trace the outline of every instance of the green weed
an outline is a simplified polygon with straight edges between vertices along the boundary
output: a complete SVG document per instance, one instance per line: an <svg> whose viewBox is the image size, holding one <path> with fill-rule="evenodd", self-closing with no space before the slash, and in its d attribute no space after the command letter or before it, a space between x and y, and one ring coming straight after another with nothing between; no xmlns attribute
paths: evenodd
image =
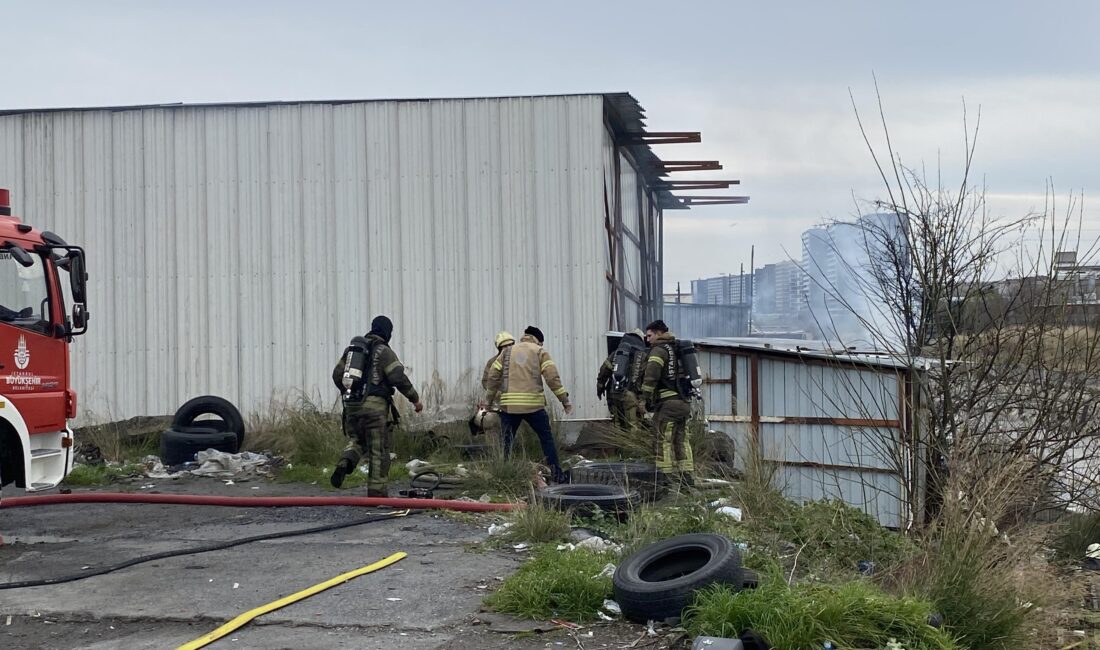
<svg viewBox="0 0 1100 650"><path fill-rule="evenodd" d="M559 551L548 545L538 549L533 559L524 564L517 572L505 580L500 590L486 598L485 605L492 610L531 619L563 619L579 622L595 620L604 600L612 597L612 577L600 575L607 563L616 561L613 556L588 552L583 550Z"/></svg>

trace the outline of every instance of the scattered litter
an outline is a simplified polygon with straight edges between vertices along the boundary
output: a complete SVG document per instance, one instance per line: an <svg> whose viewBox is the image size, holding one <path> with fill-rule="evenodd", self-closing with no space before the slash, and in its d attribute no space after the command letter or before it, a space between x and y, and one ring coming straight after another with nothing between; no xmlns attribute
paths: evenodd
<svg viewBox="0 0 1100 650"><path fill-rule="evenodd" d="M211 583L214 582L214 578L213 580L212 578L207 581Z"/></svg>
<svg viewBox="0 0 1100 650"><path fill-rule="evenodd" d="M490 503L491 501L491 497L488 493L481 495L481 497L479 497L478 501L482 503Z"/></svg>
<svg viewBox="0 0 1100 650"><path fill-rule="evenodd" d="M140 486L140 489L144 490L145 489L151 489L156 487L155 484L148 484Z"/></svg>
<svg viewBox="0 0 1100 650"><path fill-rule="evenodd" d="M254 486L249 489L255 490L259 490L261 488L258 486Z"/></svg>
<svg viewBox="0 0 1100 650"><path fill-rule="evenodd" d="M616 566L612 563L607 563L601 571L600 573L593 577L593 579L604 577L613 577L616 569Z"/></svg>
<svg viewBox="0 0 1100 650"><path fill-rule="evenodd" d="M232 480L227 480L223 482L225 483L224 484L228 486L235 485L234 481Z"/></svg>
<svg viewBox="0 0 1100 650"><path fill-rule="evenodd" d="M605 599L603 603L602 610L615 616L621 616L622 613L619 605L615 600Z"/></svg>
<svg viewBox="0 0 1100 650"><path fill-rule="evenodd" d="M361 474L368 475L369 475L369 467L366 465L359 465L358 470Z"/></svg>
<svg viewBox="0 0 1100 650"><path fill-rule="evenodd" d="M397 457L396 453L392 452L389 453L390 460L395 460Z"/></svg>
<svg viewBox="0 0 1100 650"><path fill-rule="evenodd" d="M729 506L724 506L717 508L716 513L728 516L738 522L742 521L742 511L740 508Z"/></svg>
<svg viewBox="0 0 1100 650"><path fill-rule="evenodd" d="M409 472L411 476L420 473L420 470L431 467L431 464L420 459L413 459L404 465Z"/></svg>
<svg viewBox="0 0 1100 650"><path fill-rule="evenodd" d="M719 486L729 486L733 484L730 481L721 479L709 478L701 478L696 480L696 484L701 483L706 485Z"/></svg>
<svg viewBox="0 0 1100 650"><path fill-rule="evenodd" d="M400 602L404 599L393 597L391 597L386 599L387 601L392 602Z"/></svg>
<svg viewBox="0 0 1100 650"><path fill-rule="evenodd" d="M502 524L493 524L489 526L488 530L488 534L491 536L502 534L514 525L512 522L507 522Z"/></svg>
<svg viewBox="0 0 1100 650"><path fill-rule="evenodd" d="M271 458L263 454L252 452L243 452L235 454L210 449L196 453L196 462L200 467L189 470L192 475L226 478L258 473L267 473L261 470L271 463Z"/></svg>
<svg viewBox="0 0 1100 650"><path fill-rule="evenodd" d="M233 585L232 589L238 589L240 584L235 582Z"/></svg>
<svg viewBox="0 0 1100 650"><path fill-rule="evenodd" d="M612 552L617 554L621 554L622 548L620 544L614 543L597 536L590 536L577 543L567 543L557 545L556 550L565 550L572 551L579 548L589 550L596 552Z"/></svg>
<svg viewBox="0 0 1100 650"><path fill-rule="evenodd" d="M717 507L730 505L731 502L729 498L723 497L713 501L709 503L710 507L718 508Z"/></svg>
<svg viewBox="0 0 1100 650"><path fill-rule="evenodd" d="M574 630L578 630L583 628L580 625L566 621L555 619L551 619L551 623L567 629Z"/></svg>
<svg viewBox="0 0 1100 650"><path fill-rule="evenodd" d="M460 464L455 467L454 472L456 476L463 477L467 477L469 474L469 470Z"/></svg>
<svg viewBox="0 0 1100 650"><path fill-rule="evenodd" d="M12 621L12 617L10 614L6 619L6 625L9 626L11 625Z"/></svg>
<svg viewBox="0 0 1100 650"><path fill-rule="evenodd" d="M91 566L89 565L84 565L86 566L82 566L82 570L87 570L91 568Z"/></svg>
<svg viewBox="0 0 1100 650"><path fill-rule="evenodd" d="M483 590L488 589L488 585L477 585L476 588L480 590Z"/></svg>
<svg viewBox="0 0 1100 650"><path fill-rule="evenodd" d="M655 622L651 620L647 624L646 634L650 637L654 637L659 636L655 629Z"/></svg>
<svg viewBox="0 0 1100 650"><path fill-rule="evenodd" d="M524 552L529 549L529 545L525 543L520 543L513 546L513 549L517 552Z"/></svg>
<svg viewBox="0 0 1100 650"><path fill-rule="evenodd" d="M144 468L144 473L146 477L158 479L163 479L176 478L178 474L169 473L158 456L151 455L147 455L140 460Z"/></svg>

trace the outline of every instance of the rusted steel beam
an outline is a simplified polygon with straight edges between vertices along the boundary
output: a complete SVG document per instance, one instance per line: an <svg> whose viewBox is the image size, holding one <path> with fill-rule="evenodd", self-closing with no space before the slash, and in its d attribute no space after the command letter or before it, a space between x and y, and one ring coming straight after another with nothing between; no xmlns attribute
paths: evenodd
<svg viewBox="0 0 1100 650"><path fill-rule="evenodd" d="M739 204L747 204L750 197L746 196L725 196L727 197L717 196L699 197L691 196L676 196L688 206L701 205L716 205Z"/></svg>
<svg viewBox="0 0 1100 650"><path fill-rule="evenodd" d="M646 132L644 133L627 134L621 138L624 144L646 144L650 145L661 144L678 144L697 143L701 142L701 132Z"/></svg>

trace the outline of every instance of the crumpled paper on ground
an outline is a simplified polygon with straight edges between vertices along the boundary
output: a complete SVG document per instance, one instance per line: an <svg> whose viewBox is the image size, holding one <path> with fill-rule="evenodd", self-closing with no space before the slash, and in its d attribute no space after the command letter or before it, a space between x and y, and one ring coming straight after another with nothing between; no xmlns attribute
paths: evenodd
<svg viewBox="0 0 1100 650"><path fill-rule="evenodd" d="M622 545L607 540L597 536L592 536L582 540L576 544L572 543L560 544L555 548L558 550L567 550L572 551L578 549L584 549L596 552L612 552L620 555L622 551Z"/></svg>

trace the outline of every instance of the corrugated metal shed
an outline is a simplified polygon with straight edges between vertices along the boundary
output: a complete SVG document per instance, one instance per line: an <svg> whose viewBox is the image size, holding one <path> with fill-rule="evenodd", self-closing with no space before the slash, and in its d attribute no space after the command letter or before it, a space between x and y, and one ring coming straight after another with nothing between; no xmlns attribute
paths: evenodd
<svg viewBox="0 0 1100 650"><path fill-rule="evenodd" d="M754 445L765 464L775 468L777 485L787 497L799 501L838 498L869 513L884 525L902 529L922 513L925 471L922 444L915 437L914 419L918 417L912 386L914 371L891 357L829 350L817 341L701 338L694 339L703 376L705 412L711 428L725 433L735 442L738 463L743 465ZM622 334L610 332L608 346L612 346Z"/></svg>
<svg viewBox="0 0 1100 650"><path fill-rule="evenodd" d="M919 442L913 439L911 381L912 371L893 360L875 355L843 354L766 344L706 339L696 342L704 372L706 412L712 428L728 433L739 450L748 451L754 443L762 460L777 467L778 487L790 498L800 501L840 498L874 516L882 525L904 528L921 512L924 470Z"/></svg>
<svg viewBox="0 0 1100 650"><path fill-rule="evenodd" d="M619 147L609 130L608 97L598 95L449 100L283 103L4 112L0 117L0 186L12 188L15 213L86 247L89 253L91 330L73 345L74 383L80 392L84 418L103 419L172 412L186 398L207 393L225 395L250 413L291 389L335 401L329 378L334 360L351 336L364 332L377 313L390 314L396 326L393 344L432 407L462 410L471 405L495 331L539 324L577 404L577 418L601 415L590 386L604 346L596 333L621 324L628 303L632 320L660 300L658 195L629 163L618 169L616 152L648 151L648 147ZM629 215L632 246L608 246L614 231L622 242L622 214ZM621 196L618 185L637 194Z"/></svg>
<svg viewBox="0 0 1100 650"><path fill-rule="evenodd" d="M663 319L672 331L686 338L706 338L747 336L749 305L696 304L686 303L667 303L663 303Z"/></svg>

